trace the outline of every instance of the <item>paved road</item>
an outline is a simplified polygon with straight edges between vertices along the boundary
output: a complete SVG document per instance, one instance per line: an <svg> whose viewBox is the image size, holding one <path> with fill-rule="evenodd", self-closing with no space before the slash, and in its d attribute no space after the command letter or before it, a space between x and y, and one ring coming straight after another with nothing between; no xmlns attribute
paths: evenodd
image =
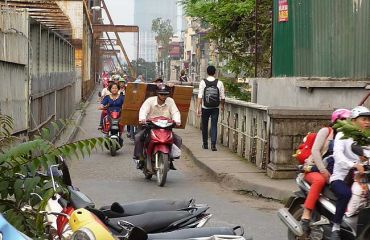
<svg viewBox="0 0 370 240"><path fill-rule="evenodd" d="M282 205L278 203L242 195L221 187L204 172L196 167L186 154L175 164L179 170L169 172L168 179L165 187L161 188L156 185L155 178L151 181L145 180L143 174L137 170L131 158L134 144L126 138L124 146L115 157L111 157L107 151L93 153L91 157L71 162L71 173L74 184L91 197L99 206L109 204L115 201L126 202L141 200L151 198L188 199L194 197L198 203L207 203L211 207L209 211L214 214L207 226L228 226L241 225L245 228L247 235L252 235L255 240L281 240L286 239L286 229L276 216L276 210ZM101 134L97 129L99 114L97 110L98 104L93 101L87 108L86 115L82 122L81 129L77 134L76 139L101 136Z"/></svg>

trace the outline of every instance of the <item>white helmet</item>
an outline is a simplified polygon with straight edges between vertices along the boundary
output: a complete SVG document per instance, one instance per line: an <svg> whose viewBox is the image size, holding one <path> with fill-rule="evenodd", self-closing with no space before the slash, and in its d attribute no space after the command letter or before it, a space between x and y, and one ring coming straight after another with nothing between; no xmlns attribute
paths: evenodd
<svg viewBox="0 0 370 240"><path fill-rule="evenodd" d="M354 119L361 116L370 116L370 110L367 108L363 106L358 106L356 107L351 110L351 114L350 118L353 119Z"/></svg>

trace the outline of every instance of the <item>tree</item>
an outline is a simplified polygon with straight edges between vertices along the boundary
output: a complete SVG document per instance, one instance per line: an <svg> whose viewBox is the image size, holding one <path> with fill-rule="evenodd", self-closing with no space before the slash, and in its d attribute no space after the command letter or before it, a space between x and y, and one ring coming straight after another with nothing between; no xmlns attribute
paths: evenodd
<svg viewBox="0 0 370 240"><path fill-rule="evenodd" d="M160 59L158 60L162 60L168 56L169 52L170 43L170 39L173 35L174 33L173 28L169 19L165 20L161 18L157 18L152 21L152 31L157 34L155 38L157 43L161 48L161 52Z"/></svg>
<svg viewBox="0 0 370 240"><path fill-rule="evenodd" d="M187 15L201 21L203 27L205 27L207 32L207 38L216 44L221 60L228 60L227 69L232 71L235 75L254 76L256 66L262 70L270 67L271 45L272 21L271 16L272 4L272 0L220 0L216 1L202 0L182 0ZM263 75L261 70L259 75ZM256 1L258 4L256 9Z"/></svg>
<svg viewBox="0 0 370 240"><path fill-rule="evenodd" d="M46 169L52 164L56 164L58 156L69 157L74 156L77 158L90 154L92 150L100 146L103 149L104 144L112 144L108 139L102 138L94 138L79 141L60 146L56 146L47 139L50 139L50 129L47 128L41 129L40 133L31 140L23 142L11 135L13 128L13 118L0 114L0 211L9 222L20 231L35 239L45 239L43 222L44 216L38 212L45 210L46 203L54 194L54 190L51 186L50 178L36 173L37 170ZM58 121L58 123L50 123L53 129L59 131L61 126L66 126L67 123L63 121ZM59 182L58 192L65 192L66 190L62 182ZM36 193L42 197L43 201L34 197L31 193ZM23 210L27 206L31 206L33 210Z"/></svg>
<svg viewBox="0 0 370 240"><path fill-rule="evenodd" d="M156 67L154 62L148 62L141 58L139 58L138 61L134 60L131 62L132 66L137 66L137 75L142 75L146 78L144 79L148 81L151 79L154 80L156 76Z"/></svg>

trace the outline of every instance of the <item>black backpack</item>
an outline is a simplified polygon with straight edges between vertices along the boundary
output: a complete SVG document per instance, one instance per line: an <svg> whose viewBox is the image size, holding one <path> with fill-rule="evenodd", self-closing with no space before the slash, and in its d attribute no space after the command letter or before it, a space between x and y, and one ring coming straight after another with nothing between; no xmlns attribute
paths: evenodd
<svg viewBox="0 0 370 240"><path fill-rule="evenodd" d="M205 107L210 108L215 108L219 106L220 104L220 94L219 89L217 86L218 82L218 78L213 81L209 81L205 79L204 80L206 86L203 93L203 103Z"/></svg>

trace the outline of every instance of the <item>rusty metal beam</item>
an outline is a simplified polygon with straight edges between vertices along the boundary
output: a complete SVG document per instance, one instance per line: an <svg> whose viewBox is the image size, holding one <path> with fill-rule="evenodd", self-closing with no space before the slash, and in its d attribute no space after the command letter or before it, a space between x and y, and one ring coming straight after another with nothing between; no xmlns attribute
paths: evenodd
<svg viewBox="0 0 370 240"><path fill-rule="evenodd" d="M56 2L56 0L7 0L8 7L19 8L25 8L29 11L29 16L34 20L51 29L59 32L67 37L72 37L72 27L69 19L59 7ZM4 6L3 0L0 5Z"/></svg>
<svg viewBox="0 0 370 240"><path fill-rule="evenodd" d="M99 50L103 53L107 53L112 54L121 52L119 51L121 50L112 49L101 49Z"/></svg>
<svg viewBox="0 0 370 240"><path fill-rule="evenodd" d="M111 39L111 41L108 40L110 39L96 39L97 42L101 44L108 44L112 43L115 47L117 44L117 43L115 39Z"/></svg>
<svg viewBox="0 0 370 240"><path fill-rule="evenodd" d="M121 62L118 57L118 55L119 54L115 53L115 58L116 56L117 62L118 62L120 67L123 73L124 69L124 68ZM108 33L106 31L106 35L109 41L109 43L112 48L113 50L114 48L114 46L112 41Z"/></svg>
<svg viewBox="0 0 370 240"><path fill-rule="evenodd" d="M118 44L121 48L121 50L123 53L128 66L128 68L132 76L130 77L135 78L136 78L136 72L132 66L132 65L130 61L126 51L124 47L123 46L122 42L118 33L116 31L115 34ZM101 0L104 9L108 17L110 24L114 24L107 7L105 3L105 0ZM138 30L139 32L139 29Z"/></svg>
<svg viewBox="0 0 370 240"><path fill-rule="evenodd" d="M103 32L122 32L120 33L128 32L132 32L134 33L139 31L139 27L138 26L128 25L122 25L104 24L93 24L93 28L94 34L99 34Z"/></svg>

